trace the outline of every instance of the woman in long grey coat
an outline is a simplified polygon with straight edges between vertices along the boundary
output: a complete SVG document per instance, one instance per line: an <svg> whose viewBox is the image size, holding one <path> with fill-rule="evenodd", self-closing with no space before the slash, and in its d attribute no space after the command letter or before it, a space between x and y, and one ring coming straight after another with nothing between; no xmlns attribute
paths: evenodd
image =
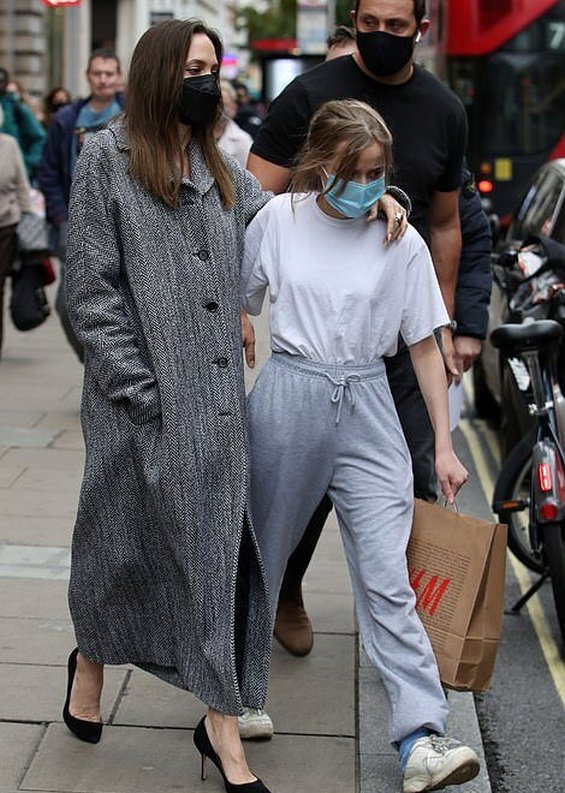
<svg viewBox="0 0 565 793"><path fill-rule="evenodd" d="M218 36L199 22L174 20L152 27L139 41L131 63L126 114L85 144L78 162L71 196L66 290L69 314L86 353L82 416L86 448L86 464L74 534L69 598L78 647L70 657L65 722L81 739L96 742L101 732L99 703L103 665L130 662L201 698L210 707L194 738L200 752L218 765L227 790L258 793L266 789L247 768L235 718L245 706L261 708L265 700L271 639L264 574L248 512L248 461L245 429L238 281L245 226L268 198L251 175L217 153L212 131L219 109L218 72L222 54Z"/></svg>

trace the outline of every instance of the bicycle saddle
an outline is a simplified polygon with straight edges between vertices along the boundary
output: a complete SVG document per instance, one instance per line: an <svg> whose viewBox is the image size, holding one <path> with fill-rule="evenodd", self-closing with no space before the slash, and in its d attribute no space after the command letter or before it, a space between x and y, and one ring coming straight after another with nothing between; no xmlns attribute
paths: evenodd
<svg viewBox="0 0 565 793"><path fill-rule="evenodd" d="M490 341L495 348L501 349L507 354L517 354L525 351L542 350L547 351L560 343L563 335L563 328L558 322L551 320L539 320L534 322L519 324L504 324L495 329L490 335Z"/></svg>

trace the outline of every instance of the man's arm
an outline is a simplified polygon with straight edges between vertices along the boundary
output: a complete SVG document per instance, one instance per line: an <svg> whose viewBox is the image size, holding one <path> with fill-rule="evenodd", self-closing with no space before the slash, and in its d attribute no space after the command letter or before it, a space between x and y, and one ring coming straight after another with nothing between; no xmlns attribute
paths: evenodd
<svg viewBox="0 0 565 793"><path fill-rule="evenodd" d="M448 192L435 191L432 198L429 217L431 237L431 250L434 266L444 301L450 317L454 315L456 289L458 269L462 243L458 205L459 189Z"/></svg>
<svg viewBox="0 0 565 793"><path fill-rule="evenodd" d="M459 209L462 237L462 250L459 266L455 299L455 317L457 328L454 343L460 371L468 371L481 352L482 342L486 335L488 326L488 313L492 284L491 254L492 248L492 235L489 221L481 202L472 174L465 169L459 204Z"/></svg>
<svg viewBox="0 0 565 793"><path fill-rule="evenodd" d="M449 316L453 319L455 304L455 292L457 281L458 265L461 253L461 233L458 206L459 190L446 192L436 191L432 198L429 217L431 237L431 250L434 266L442 294ZM445 328L442 332L442 351L447 372L458 380L459 376L451 331Z"/></svg>
<svg viewBox="0 0 565 793"><path fill-rule="evenodd" d="M283 193L287 188L290 178L290 169L285 167L280 166L266 160L258 155L251 152L248 157L247 168L259 181L263 190L268 190L278 194Z"/></svg>

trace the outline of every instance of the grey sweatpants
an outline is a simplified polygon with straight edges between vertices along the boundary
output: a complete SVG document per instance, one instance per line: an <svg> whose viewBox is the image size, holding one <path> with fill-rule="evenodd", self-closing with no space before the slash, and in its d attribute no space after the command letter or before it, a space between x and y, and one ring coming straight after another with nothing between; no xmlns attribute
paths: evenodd
<svg viewBox="0 0 565 793"><path fill-rule="evenodd" d="M382 360L368 366L320 364L298 356L274 353L263 368L247 401L251 458L252 516L270 587L273 621L280 586L288 558L298 543L313 512L327 491L335 507L351 578L358 622L365 650L380 674L388 696L390 740L394 743L422 725L443 734L448 710L431 646L415 610L415 596L409 584L406 557L413 507L411 460L392 400Z"/></svg>

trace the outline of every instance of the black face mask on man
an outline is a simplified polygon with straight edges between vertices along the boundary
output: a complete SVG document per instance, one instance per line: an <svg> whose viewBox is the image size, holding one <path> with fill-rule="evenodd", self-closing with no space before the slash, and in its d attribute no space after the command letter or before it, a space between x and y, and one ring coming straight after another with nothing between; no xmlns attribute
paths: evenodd
<svg viewBox="0 0 565 793"><path fill-rule="evenodd" d="M358 50L364 63L372 74L383 77L392 75L400 71L410 60L413 54L414 46L420 38L420 32L415 36L401 36L381 31L375 31L367 32L357 31L356 37Z"/></svg>
<svg viewBox="0 0 565 793"><path fill-rule="evenodd" d="M184 78L179 105L179 118L182 123L189 125L204 125L213 121L216 116L221 96L217 78L213 73L199 76Z"/></svg>

